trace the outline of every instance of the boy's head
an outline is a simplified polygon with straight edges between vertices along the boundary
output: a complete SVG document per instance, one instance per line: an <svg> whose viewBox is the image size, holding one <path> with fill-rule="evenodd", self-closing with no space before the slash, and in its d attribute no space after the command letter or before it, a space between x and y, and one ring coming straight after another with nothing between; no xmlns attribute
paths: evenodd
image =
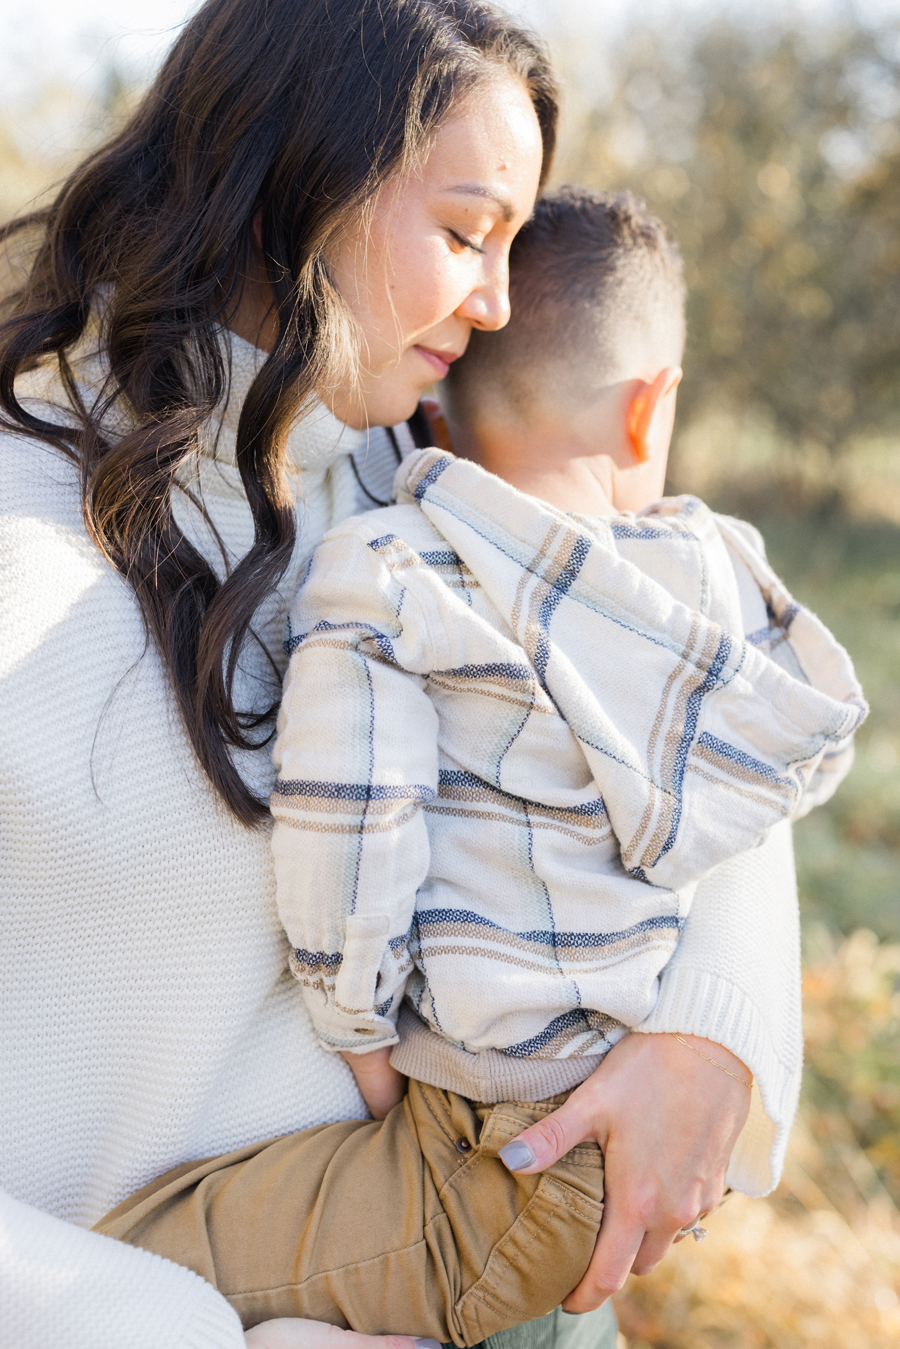
<svg viewBox="0 0 900 1349"><path fill-rule="evenodd" d="M574 483L586 474L604 482L613 507L635 509L661 494L685 334L683 271L680 256L659 221L630 193L598 195L572 187L540 199L533 219L514 240L510 260L511 320L500 333L473 332L467 354L452 366L441 393L455 449L527 490L553 500L553 481L568 499L579 495ZM559 487L566 476L570 489Z"/></svg>

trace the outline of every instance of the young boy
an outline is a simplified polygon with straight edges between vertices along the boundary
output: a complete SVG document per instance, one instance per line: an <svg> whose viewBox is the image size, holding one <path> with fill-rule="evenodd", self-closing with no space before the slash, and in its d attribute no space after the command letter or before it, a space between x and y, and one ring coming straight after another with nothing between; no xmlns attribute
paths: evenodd
<svg viewBox="0 0 900 1349"><path fill-rule="evenodd" d="M511 259L512 321L500 334L478 334L446 380L445 412L456 458L431 449L407 457L395 479L398 506L349 521L324 539L288 620L290 662L275 757L280 780L272 799L279 910L293 948L292 964L323 1046L344 1054L378 1119L402 1098L406 1075L479 1101L538 1101L582 1082L617 1040L653 1013L660 973L678 944L697 881L718 864L759 843L771 828L832 790L849 764L850 741L863 707L848 660L814 617L796 609L768 567L753 528L712 514L694 497L661 502L684 339L684 291L680 261L664 230L635 199L569 191L542 201Z"/></svg>
<svg viewBox="0 0 900 1349"><path fill-rule="evenodd" d="M332 1129L289 1136L173 1171L108 1215L100 1230L189 1264L222 1289L245 1323L296 1315L374 1333L412 1334L467 1346L556 1308L588 1268L603 1208L604 1161L596 1142L579 1144L541 1174L524 1174L519 1136L588 1075L629 1029L691 1031L693 1006L715 1005L716 1064L757 1091L728 1177L756 1194L772 1187L794 1105L800 1056L792 967L790 847L778 825L830 792L848 766L852 736L865 710L847 655L774 579L753 529L715 516L693 497L655 503L662 490L684 334L682 270L662 228L632 199L569 193L544 200L513 250L511 324L502 334L476 335L447 383L446 413L457 458L436 448L411 453L396 474L397 505L345 522L317 549L289 617L289 666L275 752L279 780L272 801L279 907L309 1011L324 1047L345 1054L378 1123L351 1120L338 1147ZM751 906L772 925L772 961L748 973L741 939L713 940L660 1014L660 975L694 940L685 925L698 879L712 872L698 898L730 914ZM739 862L753 878L734 884Z"/></svg>

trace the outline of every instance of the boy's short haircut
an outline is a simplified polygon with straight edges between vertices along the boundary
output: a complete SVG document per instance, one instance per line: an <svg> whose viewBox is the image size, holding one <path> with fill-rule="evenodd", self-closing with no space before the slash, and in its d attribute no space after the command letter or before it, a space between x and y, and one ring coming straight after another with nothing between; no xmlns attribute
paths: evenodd
<svg viewBox="0 0 900 1349"><path fill-rule="evenodd" d="M539 199L532 219L514 239L510 256L511 321L497 333L473 331L466 355L452 366L445 382L449 410L467 421L486 406L501 404L512 414L549 399L584 404L606 385L680 363L685 338L683 265L677 247L643 201L629 192L600 194L568 186Z"/></svg>

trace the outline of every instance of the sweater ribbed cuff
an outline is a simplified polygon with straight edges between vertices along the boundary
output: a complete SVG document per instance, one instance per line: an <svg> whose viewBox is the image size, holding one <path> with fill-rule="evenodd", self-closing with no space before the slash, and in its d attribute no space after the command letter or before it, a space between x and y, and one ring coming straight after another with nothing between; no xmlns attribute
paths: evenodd
<svg viewBox="0 0 900 1349"><path fill-rule="evenodd" d="M799 1094L800 1072L792 1072L784 1063L773 1044L763 1017L742 988L705 970L675 967L665 971L654 1012L635 1029L642 1033L691 1034L725 1046L753 1072L754 1084L750 1113L733 1152L726 1180L731 1187L758 1198L770 1192L778 1183Z"/></svg>
<svg viewBox="0 0 900 1349"><path fill-rule="evenodd" d="M180 1349L246 1349L246 1344L240 1320L237 1314L224 1298L210 1287L186 1325L180 1341Z"/></svg>

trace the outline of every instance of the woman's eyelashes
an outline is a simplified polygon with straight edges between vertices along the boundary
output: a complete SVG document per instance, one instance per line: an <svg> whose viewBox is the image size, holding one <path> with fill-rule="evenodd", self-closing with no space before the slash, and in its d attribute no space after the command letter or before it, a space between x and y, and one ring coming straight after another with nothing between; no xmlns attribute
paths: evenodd
<svg viewBox="0 0 900 1349"><path fill-rule="evenodd" d="M474 241L463 236L455 230L448 227L447 232L451 239L453 239L460 247L468 249L480 254L485 252L484 248Z"/></svg>

